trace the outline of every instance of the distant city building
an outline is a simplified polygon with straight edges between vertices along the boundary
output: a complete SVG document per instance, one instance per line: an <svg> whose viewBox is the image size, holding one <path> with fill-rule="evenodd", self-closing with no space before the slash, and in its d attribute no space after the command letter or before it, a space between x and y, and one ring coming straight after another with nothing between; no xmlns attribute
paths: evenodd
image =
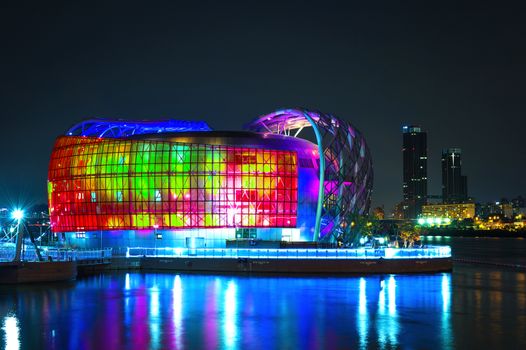
<svg viewBox="0 0 526 350"><path fill-rule="evenodd" d="M442 168L442 191L443 203L461 203L466 201L468 197L467 194L467 177L462 174L461 165L462 167L461 154L461 149L457 148L450 148L442 150L442 156L441 160Z"/></svg>
<svg viewBox="0 0 526 350"><path fill-rule="evenodd" d="M523 208L518 208L514 209L514 214L517 218L518 215L518 217L522 217L526 218L526 208L522 207Z"/></svg>
<svg viewBox="0 0 526 350"><path fill-rule="evenodd" d="M500 206L502 213L506 218L513 218L513 208L511 203L502 203L498 206Z"/></svg>
<svg viewBox="0 0 526 350"><path fill-rule="evenodd" d="M525 208L526 206L526 200L520 195L515 198L512 199L511 202L514 208Z"/></svg>
<svg viewBox="0 0 526 350"><path fill-rule="evenodd" d="M391 217L394 219L395 219L399 220L404 218L403 208L404 204L403 200L402 202L399 203L394 206Z"/></svg>
<svg viewBox="0 0 526 350"><path fill-rule="evenodd" d="M403 126L403 147L402 151L403 155L403 208L404 218L414 218L418 217L422 210L422 206L427 203L427 134L421 130L420 126Z"/></svg>
<svg viewBox="0 0 526 350"><path fill-rule="evenodd" d="M475 203L456 203L452 204L430 204L422 206L422 217L436 217L449 218L453 220L471 219L475 217L476 211Z"/></svg>
<svg viewBox="0 0 526 350"><path fill-rule="evenodd" d="M486 219L494 214L496 214L500 213L500 209L498 207L495 203L496 202L488 202L486 203L477 203L476 206L476 216L482 219Z"/></svg>
<svg viewBox="0 0 526 350"><path fill-rule="evenodd" d="M526 213L526 202L524 198L520 195L511 200L510 203L512 204L513 210L514 215L525 215Z"/></svg>
<svg viewBox="0 0 526 350"><path fill-rule="evenodd" d="M521 211L514 208L511 203L497 201L499 202L478 203L476 209L476 216L482 219L487 219L492 216L498 215L507 218L512 218Z"/></svg>

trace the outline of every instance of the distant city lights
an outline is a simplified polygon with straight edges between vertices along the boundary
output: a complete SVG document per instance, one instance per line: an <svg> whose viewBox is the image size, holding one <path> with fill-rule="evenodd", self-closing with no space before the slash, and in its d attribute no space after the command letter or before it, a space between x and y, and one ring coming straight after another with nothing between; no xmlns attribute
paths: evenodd
<svg viewBox="0 0 526 350"><path fill-rule="evenodd" d="M419 225L424 226L434 226L447 225L451 224L451 220L450 218L432 217L422 218L422 217L417 220L417 221Z"/></svg>

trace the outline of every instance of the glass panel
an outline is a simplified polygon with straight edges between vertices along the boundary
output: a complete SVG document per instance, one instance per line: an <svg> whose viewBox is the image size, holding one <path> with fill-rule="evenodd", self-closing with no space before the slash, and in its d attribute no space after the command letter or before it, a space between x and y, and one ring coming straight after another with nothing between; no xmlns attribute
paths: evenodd
<svg viewBox="0 0 526 350"><path fill-rule="evenodd" d="M130 229L151 228L155 225L161 228L202 227L295 227L297 208L297 180L296 153L291 151L277 151L239 147L132 140L106 139L70 136L58 138L51 156L48 191L52 223L56 232L84 230Z"/></svg>

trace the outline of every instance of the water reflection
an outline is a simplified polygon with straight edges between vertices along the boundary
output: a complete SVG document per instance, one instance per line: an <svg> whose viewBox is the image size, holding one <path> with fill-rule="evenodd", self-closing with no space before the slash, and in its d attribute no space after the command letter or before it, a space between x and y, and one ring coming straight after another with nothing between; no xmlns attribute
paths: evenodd
<svg viewBox="0 0 526 350"><path fill-rule="evenodd" d="M442 342L442 349L448 349L452 348L452 344L453 342L452 338L451 319L451 274L442 274L441 290L442 302L442 316L441 320Z"/></svg>
<svg viewBox="0 0 526 350"><path fill-rule="evenodd" d="M384 278L382 276L380 283L380 289L378 303L378 315L376 327L378 332L378 342L381 348L392 347L397 347L398 343L398 337L399 329L396 305L396 281L394 276L390 276L386 285ZM386 305L386 294L387 296L387 308Z"/></svg>
<svg viewBox="0 0 526 350"><path fill-rule="evenodd" d="M93 348L116 349L252 348L256 349L279 348L419 348L423 345L438 348L467 347L466 334L489 334L501 340L506 336L519 343L525 337L514 330L526 330L526 321L514 315L525 313L525 288L512 283L524 283L526 277L502 273L481 273L478 277L473 273L457 273L455 288L451 274L421 275L395 275L339 278L307 277L247 277L129 273L120 275L106 275L82 279L73 284L36 287L0 288L0 319L2 323L3 344L7 348ZM480 294L480 308L476 310L478 294ZM513 293L505 294L506 288Z"/></svg>
<svg viewBox="0 0 526 350"><path fill-rule="evenodd" d="M359 299L357 319L357 324L359 339L360 349L364 349L367 347L368 335L368 330L369 326L368 321L367 305L366 286L366 280L363 276L359 280Z"/></svg>
<svg viewBox="0 0 526 350"><path fill-rule="evenodd" d="M223 324L223 336L225 340L224 342L225 346L229 349L233 348L236 342L237 332L236 322L237 314L237 288L236 284L233 280L229 280L226 290L224 294L224 302L223 311L224 315Z"/></svg>
<svg viewBox="0 0 526 350"><path fill-rule="evenodd" d="M4 331L5 347L6 350L16 350L20 349L20 331L18 321L14 315L4 317L2 329Z"/></svg>
<svg viewBox="0 0 526 350"><path fill-rule="evenodd" d="M174 336L175 338L173 343L172 341L172 348L177 349L182 349L183 347L182 339L183 329L182 319L183 313L183 301L182 297L183 295L183 291L181 279L179 275L174 276L173 289L173 297L172 306L173 320Z"/></svg>
<svg viewBox="0 0 526 350"><path fill-rule="evenodd" d="M149 294L150 301L149 299L149 326L151 341L149 348L154 349L160 349L160 344L161 320L159 317L160 313L160 301L159 303L160 293L159 288L155 285L150 289Z"/></svg>

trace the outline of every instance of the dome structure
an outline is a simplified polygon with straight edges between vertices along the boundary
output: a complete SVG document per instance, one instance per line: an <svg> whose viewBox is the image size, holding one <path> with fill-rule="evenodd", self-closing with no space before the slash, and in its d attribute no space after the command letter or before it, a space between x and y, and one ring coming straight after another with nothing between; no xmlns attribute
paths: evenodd
<svg viewBox="0 0 526 350"><path fill-rule="evenodd" d="M325 113L298 108L279 110L259 117L245 126L247 129L259 132L269 132L291 136L298 137L304 128L312 128L316 137L319 154L324 154L319 159L319 185L315 227L313 240L322 240L333 241L351 229L353 214L362 215L368 213L370 206L373 182L373 174L372 159L364 137L358 130L345 120Z"/></svg>

